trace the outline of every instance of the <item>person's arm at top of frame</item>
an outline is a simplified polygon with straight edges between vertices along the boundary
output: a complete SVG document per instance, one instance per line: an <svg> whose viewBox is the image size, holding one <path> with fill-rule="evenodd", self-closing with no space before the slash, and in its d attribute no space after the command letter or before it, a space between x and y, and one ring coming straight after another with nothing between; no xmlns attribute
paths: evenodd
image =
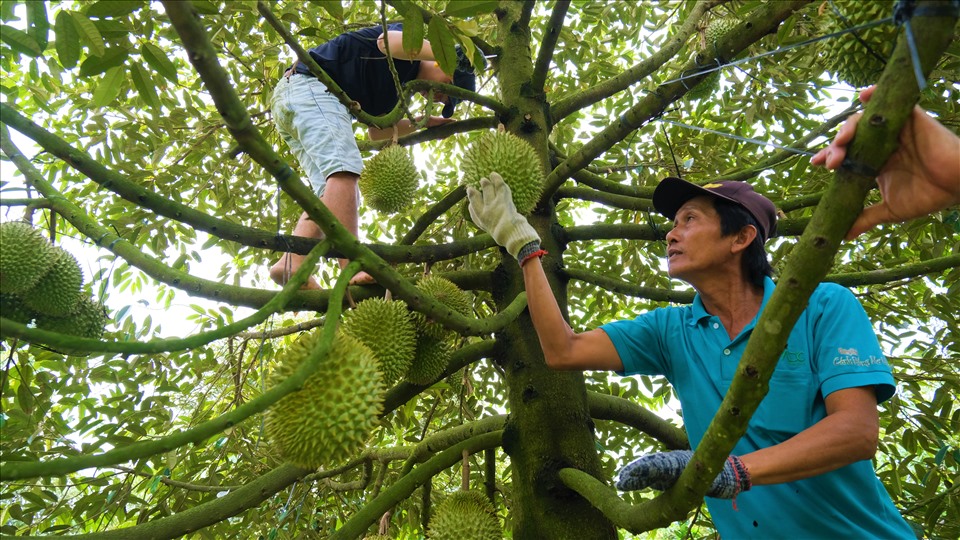
<svg viewBox="0 0 960 540"><path fill-rule="evenodd" d="M387 42L389 42L390 52L390 56L399 60L420 60L431 61L435 60L430 43L424 39L421 49L414 54L411 54L405 50L402 45L402 31L398 30L390 30L387 34ZM386 54L386 47L383 33L381 33L377 41L378 48L382 53Z"/></svg>
<svg viewBox="0 0 960 540"><path fill-rule="evenodd" d="M879 172L877 183L883 199L881 203L864 209L846 236L850 240L879 224L907 221L960 203L960 139L917 105L899 135L899 146ZM811 158L811 163L833 169L841 167L846 155L847 146L853 138L862 112L852 116L843 124L834 141ZM860 100L865 103L869 101L876 87L871 86L860 94Z"/></svg>
<svg viewBox="0 0 960 540"><path fill-rule="evenodd" d="M490 177L481 180L481 190L467 186L470 214L476 224L491 235L497 243L505 248L522 266L529 311L540 341L547 365L553 369L570 370L623 370L623 364L612 342L604 331L597 329L582 333L574 332L564 318L542 267L539 257L539 236L525 218L516 211L509 188L497 173L491 173Z"/></svg>

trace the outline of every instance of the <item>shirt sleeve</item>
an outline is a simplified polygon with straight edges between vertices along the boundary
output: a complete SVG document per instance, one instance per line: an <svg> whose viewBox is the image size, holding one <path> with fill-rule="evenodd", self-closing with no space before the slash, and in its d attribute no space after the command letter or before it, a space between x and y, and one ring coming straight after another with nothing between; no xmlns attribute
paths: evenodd
<svg viewBox="0 0 960 540"><path fill-rule="evenodd" d="M606 324L600 327L609 337L617 350L624 368L616 373L623 375L665 375L670 376L662 342L663 328L666 316L665 310L661 308L641 315L635 319L618 321Z"/></svg>
<svg viewBox="0 0 960 540"><path fill-rule="evenodd" d="M871 323L861 304L848 289L835 284L820 285L816 299L811 299L811 303L816 304L817 316L813 333L816 368L820 377L820 390L824 397L838 390L864 386L875 386L878 403L888 400L895 392L895 384L889 364L883 354Z"/></svg>

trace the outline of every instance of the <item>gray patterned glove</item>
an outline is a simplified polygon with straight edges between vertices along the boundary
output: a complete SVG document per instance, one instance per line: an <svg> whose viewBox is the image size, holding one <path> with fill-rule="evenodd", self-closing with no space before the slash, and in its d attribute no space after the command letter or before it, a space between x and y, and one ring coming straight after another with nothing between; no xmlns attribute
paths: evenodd
<svg viewBox="0 0 960 540"><path fill-rule="evenodd" d="M693 450L680 450L646 455L621 468L615 487L622 491L638 490L649 487L660 490L666 490L675 484L693 455ZM739 457L731 455L708 491L706 495L713 498L732 499L740 492L747 491L752 487L749 473Z"/></svg>

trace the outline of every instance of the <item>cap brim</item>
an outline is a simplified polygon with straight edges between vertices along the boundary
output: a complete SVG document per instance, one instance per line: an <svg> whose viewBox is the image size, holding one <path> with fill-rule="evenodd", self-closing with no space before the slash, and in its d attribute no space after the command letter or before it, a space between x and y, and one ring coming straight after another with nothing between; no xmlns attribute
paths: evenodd
<svg viewBox="0 0 960 540"><path fill-rule="evenodd" d="M700 196L710 196L725 199L738 204L737 201L678 178L670 177L664 179L657 185L653 197L653 206L659 213L672 220L681 206L691 199Z"/></svg>

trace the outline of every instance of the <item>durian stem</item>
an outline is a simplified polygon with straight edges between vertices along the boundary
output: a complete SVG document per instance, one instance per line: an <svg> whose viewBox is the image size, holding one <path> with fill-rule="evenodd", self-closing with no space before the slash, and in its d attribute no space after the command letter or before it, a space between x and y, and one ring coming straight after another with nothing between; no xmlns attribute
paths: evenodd
<svg viewBox="0 0 960 540"><path fill-rule="evenodd" d="M467 450L463 450L462 454L461 477L461 490L465 491L469 491L470 466L469 459L469 454Z"/></svg>

